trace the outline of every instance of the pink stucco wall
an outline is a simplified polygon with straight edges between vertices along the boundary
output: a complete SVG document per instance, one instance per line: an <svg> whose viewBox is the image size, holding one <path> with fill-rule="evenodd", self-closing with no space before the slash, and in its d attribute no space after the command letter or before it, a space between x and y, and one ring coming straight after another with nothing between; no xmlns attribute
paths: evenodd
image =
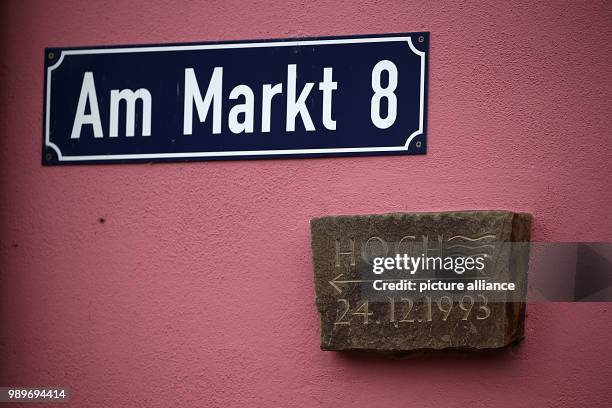
<svg viewBox="0 0 612 408"><path fill-rule="evenodd" d="M349 357L319 350L318 316L314 307L308 219L325 214L466 209L506 209L532 212L535 241L612 240L611 138L612 119L612 4L608 1L488 2L354 1L219 1L197 2L155 1L17 1L0 3L0 385L68 385L73 391L72 407L231 407L490 406L610 406L612 311L609 304L530 305L524 344L515 350L484 358L439 357L401 361ZM431 31L428 156L220 162L177 164L44 167L40 165L44 46L152 43L420 31Z"/></svg>

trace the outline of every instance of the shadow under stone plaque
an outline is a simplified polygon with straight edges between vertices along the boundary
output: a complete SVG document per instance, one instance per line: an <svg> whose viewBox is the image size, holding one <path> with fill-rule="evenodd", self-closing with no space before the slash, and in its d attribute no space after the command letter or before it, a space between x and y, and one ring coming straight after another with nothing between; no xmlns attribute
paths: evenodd
<svg viewBox="0 0 612 408"><path fill-rule="evenodd" d="M376 215L328 216L311 220L312 245L317 308L321 319L321 349L326 350L349 351L372 351L401 355L409 352L439 350L488 350L506 347L521 340L524 336L525 300L528 258L528 243L530 239L531 218L529 214L504 211L462 211L433 213L400 213ZM400 262L404 256L418 259L434 258L432 268L416 267L409 271L400 267L374 272L375 258L393 258ZM481 259L481 270L446 270L434 262L451 259L463 258ZM513 290L492 290L488 287L473 286L494 283L514 284ZM448 285L462 282L463 286L433 290L419 286L438 283ZM381 290L383 283L393 284Z"/></svg>

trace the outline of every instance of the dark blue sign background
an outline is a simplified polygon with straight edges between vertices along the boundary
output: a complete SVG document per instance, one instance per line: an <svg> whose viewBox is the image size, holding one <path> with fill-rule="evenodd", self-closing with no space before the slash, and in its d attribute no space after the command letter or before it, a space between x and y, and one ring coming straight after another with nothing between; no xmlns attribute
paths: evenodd
<svg viewBox="0 0 612 408"><path fill-rule="evenodd" d="M200 160L245 158L310 157L333 155L420 154L426 152L426 101L428 32L374 36L173 45L45 49L45 114L43 132L43 164L103 162ZM212 104L205 122L200 123L195 106L193 110L193 135L183 135L185 68L194 68L203 99L215 67L223 67L222 134L212 134ZM372 69L380 60L390 60L398 69L398 83L394 93L397 99L397 119L388 129L379 129L371 121ZM125 104L119 106L119 137L109 138L110 93L112 89L134 89L147 88L152 96L151 136L142 136L142 104L136 104L136 118L135 137L125 137ZM70 139L85 72L93 73L104 138L94 138L92 125L83 125L79 139ZM305 131L301 116L297 115L295 132L286 132L287 78L287 64L297 64L296 98L307 82L315 83L306 103L316 131ZM243 97L233 101L228 98L230 91L240 83L249 86L254 92L254 133L233 134L228 127L228 114L232 107L243 102ZM322 123L322 93L318 88L325 67L332 67L337 89L332 94L332 118L336 123L336 130L327 130ZM283 83L283 93L272 98L270 133L261 133L262 85ZM214 44L235 48L196 49ZM383 98L381 116L385 116L388 102ZM387 87L388 75L382 74L381 85Z"/></svg>

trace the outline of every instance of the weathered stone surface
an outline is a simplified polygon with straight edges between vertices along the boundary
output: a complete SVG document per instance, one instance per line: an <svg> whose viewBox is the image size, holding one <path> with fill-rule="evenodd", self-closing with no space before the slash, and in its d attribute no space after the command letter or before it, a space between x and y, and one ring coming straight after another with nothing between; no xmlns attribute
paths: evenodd
<svg viewBox="0 0 612 408"><path fill-rule="evenodd" d="M513 248L500 250L494 244L498 242L525 242L530 240L531 218L529 214L500 211L463 211L435 213L404 213L377 215L333 216L312 219L311 225L313 260L315 275L316 304L321 320L321 346L322 350L371 351L400 354L422 350L484 350L504 347L523 339L524 332L525 305L520 296L526 287L528 253L517 254ZM479 248L492 251L486 271L495 275L496 279L516 282L517 291L491 302L474 292L459 295L462 305L455 301L444 320L450 305L449 299L434 294L428 299L413 292L395 291L384 295L371 289L373 280L385 278L372 273L371 261L373 256L392 255L395 247L396 253L405 252L406 244L415 244L415 248L430 256L445 255L453 248L469 252ZM419 272L405 278L446 278L438 272ZM456 281L456 274L446 279ZM466 274L460 278L467 279L471 276Z"/></svg>

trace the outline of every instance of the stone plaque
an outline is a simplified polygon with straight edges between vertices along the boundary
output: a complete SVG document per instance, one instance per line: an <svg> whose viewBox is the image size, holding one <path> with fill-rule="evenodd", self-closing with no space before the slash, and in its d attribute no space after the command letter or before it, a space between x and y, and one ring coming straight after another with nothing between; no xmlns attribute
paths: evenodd
<svg viewBox="0 0 612 408"><path fill-rule="evenodd" d="M432 350L485 350L505 347L521 340L524 335L525 301L528 257L531 223L531 215L506 211L461 211L434 213L400 213L396 214L322 217L311 220L312 247L315 278L316 304L321 320L321 346L322 350L371 351L395 354Z"/></svg>

